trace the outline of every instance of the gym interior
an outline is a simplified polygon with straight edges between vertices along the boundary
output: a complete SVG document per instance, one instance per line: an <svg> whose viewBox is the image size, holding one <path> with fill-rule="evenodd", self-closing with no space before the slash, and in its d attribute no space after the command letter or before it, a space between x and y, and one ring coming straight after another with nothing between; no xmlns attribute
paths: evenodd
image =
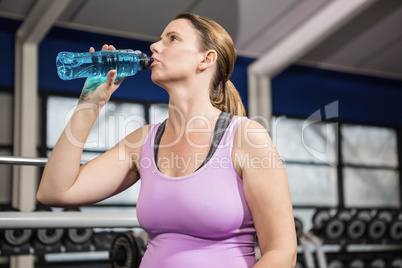
<svg viewBox="0 0 402 268"><path fill-rule="evenodd" d="M147 242L147 233L141 229L135 215L140 183L113 197L94 205L69 209L46 207L37 202L35 196L46 161L70 117L82 89L83 79L64 81L57 76L55 60L60 51L85 52L92 46L99 50L106 43L122 49L135 49L151 56L150 44L156 41L166 25L177 13L188 12L210 17L222 25L233 38L238 55L231 80L239 92L249 118L258 121L267 129L285 165L292 199L298 246L297 268L387 267L402 268L402 34L402 0L216 0L133 1L77 0L0 0L0 43L2 47L0 82L0 148L0 267L20 268L71 267L138 267ZM101 112L85 145L82 162L90 161L112 147L125 136L143 125L161 122L167 118L168 93L151 82L149 69L127 79Z"/></svg>

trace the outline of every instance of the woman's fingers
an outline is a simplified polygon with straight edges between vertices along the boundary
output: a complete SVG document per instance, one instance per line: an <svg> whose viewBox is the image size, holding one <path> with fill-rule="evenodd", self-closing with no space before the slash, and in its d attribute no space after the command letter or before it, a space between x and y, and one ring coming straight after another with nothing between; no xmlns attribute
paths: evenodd
<svg viewBox="0 0 402 268"><path fill-rule="evenodd" d="M102 46L102 50L104 50L115 51L116 49L113 45L109 45L105 44ZM89 51L90 52L95 52L95 50L92 46Z"/></svg>

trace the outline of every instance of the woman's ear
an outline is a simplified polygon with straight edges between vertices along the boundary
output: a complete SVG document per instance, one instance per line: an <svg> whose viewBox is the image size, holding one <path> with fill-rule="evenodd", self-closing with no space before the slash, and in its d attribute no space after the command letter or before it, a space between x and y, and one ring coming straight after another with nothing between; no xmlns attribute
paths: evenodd
<svg viewBox="0 0 402 268"><path fill-rule="evenodd" d="M208 68L214 64L216 62L217 58L217 54L215 50L210 50L206 52L205 52L202 60L199 65L199 69L202 71Z"/></svg>

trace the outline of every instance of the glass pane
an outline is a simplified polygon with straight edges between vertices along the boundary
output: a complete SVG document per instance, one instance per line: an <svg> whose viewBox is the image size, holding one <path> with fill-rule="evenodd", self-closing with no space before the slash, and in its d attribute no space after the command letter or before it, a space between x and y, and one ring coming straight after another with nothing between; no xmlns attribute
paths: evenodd
<svg viewBox="0 0 402 268"><path fill-rule="evenodd" d="M11 203L11 190L12 176L11 178L12 172L12 165L0 164L0 203ZM11 150L0 150L0 155L3 156L11 156L12 154Z"/></svg>
<svg viewBox="0 0 402 268"><path fill-rule="evenodd" d="M393 207L400 206L400 200L399 191L400 187L399 182L399 175L397 171L391 170L380 170L349 168L344 168L344 183L345 205L351 207L376 207L380 206L385 207Z"/></svg>
<svg viewBox="0 0 402 268"><path fill-rule="evenodd" d="M103 201L98 203L99 204L118 205L122 204L127 205L136 205L137 203L140 188L141 184L141 182L139 179L134 185L122 192Z"/></svg>
<svg viewBox="0 0 402 268"><path fill-rule="evenodd" d="M88 162L93 159L100 155L102 153L92 152L84 152L82 153L81 162ZM47 157L49 157L51 153L51 151L50 149L47 153Z"/></svg>
<svg viewBox="0 0 402 268"><path fill-rule="evenodd" d="M94 159L103 153L91 152L83 152L82 154L81 161L84 162L88 162Z"/></svg>
<svg viewBox="0 0 402 268"><path fill-rule="evenodd" d="M10 93L1 92L0 95L0 125L2 126L0 129L0 143L3 144L12 144L13 140L13 95Z"/></svg>
<svg viewBox="0 0 402 268"><path fill-rule="evenodd" d="M96 141L99 143L99 147L103 147L108 149L112 147L129 134L142 126L146 125L144 105L140 104L109 101L106 105L99 116L97 121L91 131L88 141Z"/></svg>
<svg viewBox="0 0 402 268"><path fill-rule="evenodd" d="M289 185L293 205L333 206L338 205L337 175L336 168L327 166L305 165L287 164L286 169Z"/></svg>
<svg viewBox="0 0 402 268"><path fill-rule="evenodd" d="M375 127L361 126L343 125L341 129L342 137L342 156L345 163L367 165L375 165L396 167L398 166L397 143L396 133L394 129Z"/></svg>
<svg viewBox="0 0 402 268"><path fill-rule="evenodd" d="M78 101L76 98L56 97L49 97L47 104L47 127L46 125L47 133L47 147L54 147L63 131L65 126L70 118L69 111L73 112Z"/></svg>
<svg viewBox="0 0 402 268"><path fill-rule="evenodd" d="M101 111L98 118L94 124L85 145L85 148L90 149L96 149L105 150L111 148L127 135L138 128L146 124L144 107L142 104L126 103L122 103L109 101ZM76 107L77 99L73 98L59 97L50 97L48 100L47 127L47 147L54 147Z"/></svg>
<svg viewBox="0 0 402 268"><path fill-rule="evenodd" d="M160 122L163 122L167 117L168 119L168 104L152 104L149 109L150 121L149 119L150 124L156 124Z"/></svg>
<svg viewBox="0 0 402 268"><path fill-rule="evenodd" d="M337 124L333 123L313 122L305 120L293 119L282 117L273 117L270 133L274 143L277 147L279 153L284 160L310 162L323 162L329 164L336 164L337 158L336 144Z"/></svg>

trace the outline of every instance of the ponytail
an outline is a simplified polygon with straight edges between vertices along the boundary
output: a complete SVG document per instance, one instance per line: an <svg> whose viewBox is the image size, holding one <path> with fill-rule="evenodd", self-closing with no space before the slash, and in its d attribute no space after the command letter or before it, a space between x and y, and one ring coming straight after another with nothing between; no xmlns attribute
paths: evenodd
<svg viewBox="0 0 402 268"><path fill-rule="evenodd" d="M236 116L246 116L246 112L240 96L236 88L230 80L227 80L226 83L219 84L217 88L212 87L210 94L210 100L212 105L220 110L224 112L230 113Z"/></svg>

